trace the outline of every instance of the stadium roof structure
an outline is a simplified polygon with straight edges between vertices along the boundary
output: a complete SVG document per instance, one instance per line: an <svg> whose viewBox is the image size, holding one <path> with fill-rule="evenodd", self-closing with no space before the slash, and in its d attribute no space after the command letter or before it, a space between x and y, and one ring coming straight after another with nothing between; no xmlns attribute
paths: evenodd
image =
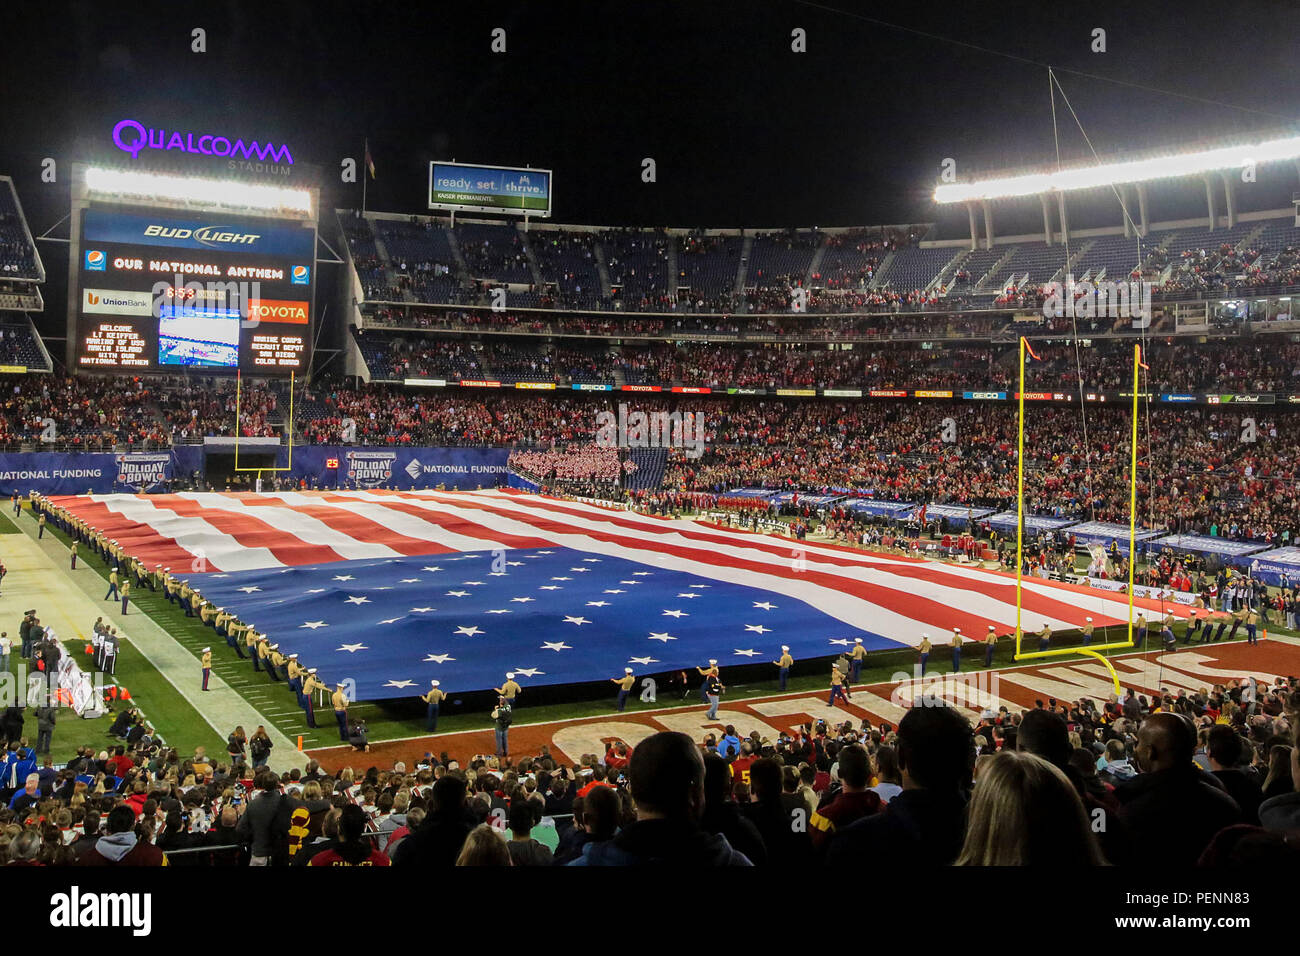
<svg viewBox="0 0 1300 956"><path fill-rule="evenodd" d="M984 248L992 248L994 237L992 201L1037 197L1042 205L1044 237L1049 245L1055 237L1068 243L1070 226L1066 205L1067 194L1099 189L1111 189L1121 205L1124 234L1145 236L1150 228L1147 185L1164 181L1202 178L1204 182L1209 223L1218 222L1218 197L1215 180L1222 180L1227 227L1231 228L1238 222L1236 183L1254 182L1257 167L1272 163L1293 163L1300 175L1300 135L1264 137L1206 148L1177 151L1166 149L1137 158L1081 164L1058 168L997 173L965 183L939 183L932 196L938 205L966 204L968 210L971 248L977 248L980 240L975 209L978 204L984 217ZM1053 230L1052 205L1056 206L1059 230ZM1136 194L1136 219L1130 190Z"/></svg>

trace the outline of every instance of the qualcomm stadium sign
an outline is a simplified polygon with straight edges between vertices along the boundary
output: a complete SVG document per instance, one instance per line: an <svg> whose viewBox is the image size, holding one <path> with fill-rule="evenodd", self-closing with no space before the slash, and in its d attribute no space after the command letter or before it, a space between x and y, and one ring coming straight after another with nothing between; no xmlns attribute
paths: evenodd
<svg viewBox="0 0 1300 956"><path fill-rule="evenodd" d="M124 119L116 124L112 131L112 139L117 148L137 159L141 152L146 150L175 151L221 157L239 158L292 165L294 160L287 144L277 146L269 141L261 145L255 140L246 141L222 135L146 128L142 123L132 119Z"/></svg>

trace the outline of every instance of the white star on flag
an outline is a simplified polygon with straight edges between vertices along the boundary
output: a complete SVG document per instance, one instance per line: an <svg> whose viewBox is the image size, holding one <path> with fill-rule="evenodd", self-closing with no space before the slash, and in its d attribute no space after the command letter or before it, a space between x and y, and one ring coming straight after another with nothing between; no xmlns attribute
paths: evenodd
<svg viewBox="0 0 1300 956"><path fill-rule="evenodd" d="M348 644L346 643L335 650L342 652L345 651L350 653L354 653L359 650L370 648L362 643Z"/></svg>
<svg viewBox="0 0 1300 956"><path fill-rule="evenodd" d="M677 597L682 598L692 599L700 597L701 595L689 592L684 592L676 595Z"/></svg>
<svg viewBox="0 0 1300 956"><path fill-rule="evenodd" d="M354 580L354 577L350 575L336 575L331 579L337 581L347 581Z"/></svg>
<svg viewBox="0 0 1300 956"><path fill-rule="evenodd" d="M506 566L523 566L523 562L517 561L508 561Z"/></svg>
<svg viewBox="0 0 1300 956"><path fill-rule="evenodd" d="M484 613L493 614L504 614L513 613L508 609L494 609L492 610L488 610Z"/></svg>
<svg viewBox="0 0 1300 956"><path fill-rule="evenodd" d="M248 586L237 589L244 593L252 593L257 592L261 590L261 588L256 586Z"/></svg>
<svg viewBox="0 0 1300 956"><path fill-rule="evenodd" d="M602 601L591 601L587 602L587 606L601 607L608 606L610 602Z"/></svg>
<svg viewBox="0 0 1300 956"><path fill-rule="evenodd" d="M572 572L581 573L589 573L594 569L590 569L579 567L575 567L570 569Z"/></svg>
<svg viewBox="0 0 1300 956"><path fill-rule="evenodd" d="M456 590L447 592L447 596L451 596L460 597L468 596L470 592L464 591Z"/></svg>
<svg viewBox="0 0 1300 956"><path fill-rule="evenodd" d="M564 576L554 576L550 579L553 581L567 581L572 580L570 577Z"/></svg>
<svg viewBox="0 0 1300 956"><path fill-rule="evenodd" d="M558 642L544 642L541 649L547 649L555 651L560 651L573 648L562 641Z"/></svg>
<svg viewBox="0 0 1300 956"><path fill-rule="evenodd" d="M672 610L663 610L663 616L672 616L679 619L684 616L690 616L689 614L678 609Z"/></svg>
<svg viewBox="0 0 1300 956"><path fill-rule="evenodd" d="M517 668L514 669L516 673L527 677L531 677L545 674L546 673L536 668Z"/></svg>
<svg viewBox="0 0 1300 956"><path fill-rule="evenodd" d="M461 626L457 628L455 633L459 635L474 636L485 632L475 626Z"/></svg>
<svg viewBox="0 0 1300 956"><path fill-rule="evenodd" d="M507 572L501 571L503 572L489 572L489 576L506 576Z"/></svg>
<svg viewBox="0 0 1300 956"><path fill-rule="evenodd" d="M665 642L672 640L676 640L677 638L671 636L665 632L652 632L649 637L649 639Z"/></svg>
<svg viewBox="0 0 1300 956"><path fill-rule="evenodd" d="M580 616L566 616L563 620L567 623L573 623L577 625L581 625L584 624L592 622Z"/></svg>
<svg viewBox="0 0 1300 956"><path fill-rule="evenodd" d="M435 609L431 607L414 607L410 609L410 613L424 613L433 611Z"/></svg>
<svg viewBox="0 0 1300 956"><path fill-rule="evenodd" d="M516 597L511 599L513 603L514 602L521 603L526 603L535 601L535 599L531 597Z"/></svg>
<svg viewBox="0 0 1300 956"><path fill-rule="evenodd" d="M736 649L734 654L741 656L752 657L758 654L757 650L749 649L742 650L740 649Z"/></svg>
<svg viewBox="0 0 1300 956"><path fill-rule="evenodd" d="M626 592L621 589L605 589L603 593L612 594L621 594Z"/></svg>
<svg viewBox="0 0 1300 956"><path fill-rule="evenodd" d="M224 578L230 576L225 573L212 574L211 577L216 578Z"/></svg>
<svg viewBox="0 0 1300 956"><path fill-rule="evenodd" d="M406 579L401 579L398 583L419 583L420 579L416 578L410 578Z"/></svg>
<svg viewBox="0 0 1300 956"><path fill-rule="evenodd" d="M467 581L463 582L463 586L479 586L484 584L484 582L478 581Z"/></svg>
<svg viewBox="0 0 1300 956"><path fill-rule="evenodd" d="M550 591L563 589L563 587L558 585L548 585L544 586L539 586L538 590L546 590Z"/></svg>
<svg viewBox="0 0 1300 956"><path fill-rule="evenodd" d="M836 639L828 641L832 645L836 645L847 646L851 643L846 639Z"/></svg>
<svg viewBox="0 0 1300 956"><path fill-rule="evenodd" d="M701 583L694 583L687 586L690 588L708 588L712 586L709 584Z"/></svg>
<svg viewBox="0 0 1300 956"><path fill-rule="evenodd" d="M303 623L299 628L308 628L314 630L318 628L328 626L324 621L309 621Z"/></svg>
<svg viewBox="0 0 1300 956"><path fill-rule="evenodd" d="M442 567L432 566L427 566L420 569L427 572L438 572L442 570Z"/></svg>
<svg viewBox="0 0 1300 956"><path fill-rule="evenodd" d="M634 657L629 659L629 663L643 665L647 665L658 662L658 660L651 657Z"/></svg>
<svg viewBox="0 0 1300 956"><path fill-rule="evenodd" d="M628 585L638 585L643 582L638 581L634 580L620 580L618 583Z"/></svg>
<svg viewBox="0 0 1300 956"><path fill-rule="evenodd" d="M363 596L349 596L345 603L360 605L366 603L370 603L370 598Z"/></svg>
<svg viewBox="0 0 1300 956"><path fill-rule="evenodd" d="M541 555L550 555L554 553L553 551L545 550L536 552L536 554Z"/></svg>
<svg viewBox="0 0 1300 956"><path fill-rule="evenodd" d="M769 610L774 609L778 606L772 604L769 602L756 602L752 605L757 609Z"/></svg>
<svg viewBox="0 0 1300 956"><path fill-rule="evenodd" d="M424 662L432 662L440 664L456 660L456 659L447 654L429 654L424 658Z"/></svg>
<svg viewBox="0 0 1300 956"><path fill-rule="evenodd" d="M772 630L761 625L745 625L745 630L761 634L767 633Z"/></svg>
<svg viewBox="0 0 1300 956"><path fill-rule="evenodd" d="M409 687L414 686L414 682L410 680L390 680L385 683L384 687L391 687L397 689L403 689Z"/></svg>
<svg viewBox="0 0 1300 956"><path fill-rule="evenodd" d="M390 624L395 623L401 620L401 618L394 618L392 619L388 619L382 620L377 623L381 624Z"/></svg>
<svg viewBox="0 0 1300 956"><path fill-rule="evenodd" d="M644 571L639 571L637 572L633 572L633 576L645 576L652 575L654 572Z"/></svg>
<svg viewBox="0 0 1300 956"><path fill-rule="evenodd" d="M307 589L305 593L313 594L316 593L322 593L327 589L319 588L314 588L310 589Z"/></svg>

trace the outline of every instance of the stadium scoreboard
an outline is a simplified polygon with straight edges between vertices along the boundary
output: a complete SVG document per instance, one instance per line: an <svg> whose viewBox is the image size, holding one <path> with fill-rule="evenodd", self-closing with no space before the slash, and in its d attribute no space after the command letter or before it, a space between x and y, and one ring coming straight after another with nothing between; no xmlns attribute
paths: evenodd
<svg viewBox="0 0 1300 956"><path fill-rule="evenodd" d="M316 224L313 219L223 213L89 199L75 215L69 280L68 367L87 372L222 372L274 376L305 372L309 367L314 324Z"/></svg>

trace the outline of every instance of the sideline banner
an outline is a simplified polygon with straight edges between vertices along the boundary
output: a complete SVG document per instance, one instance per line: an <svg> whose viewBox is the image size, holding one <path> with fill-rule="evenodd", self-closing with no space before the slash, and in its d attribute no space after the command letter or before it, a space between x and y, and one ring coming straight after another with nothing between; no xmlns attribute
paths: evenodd
<svg viewBox="0 0 1300 956"><path fill-rule="evenodd" d="M24 496L31 490L47 495L75 495L88 493L108 493L115 490L118 476L118 456L112 453L78 453L29 452L25 453L0 453L0 491L6 496L15 491Z"/></svg>
<svg viewBox="0 0 1300 956"><path fill-rule="evenodd" d="M449 489L471 490L496 487L506 483L509 450L501 448L411 447L387 449L362 446L312 446L295 448L290 476L295 482L304 479L320 488L355 488L428 489L442 485Z"/></svg>

